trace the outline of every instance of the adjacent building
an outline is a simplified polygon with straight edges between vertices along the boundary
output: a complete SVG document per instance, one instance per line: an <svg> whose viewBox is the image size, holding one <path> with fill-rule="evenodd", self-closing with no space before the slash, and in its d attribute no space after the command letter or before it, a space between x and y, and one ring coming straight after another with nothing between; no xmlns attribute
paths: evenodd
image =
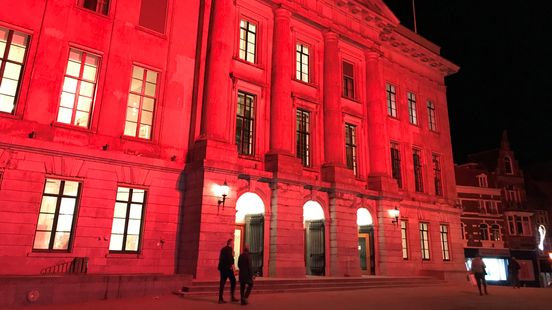
<svg viewBox="0 0 552 310"><path fill-rule="evenodd" d="M0 4L0 254L0 274L35 275L78 258L86 260L88 274L191 274L197 279L215 278L219 249L232 237L237 256L245 243L250 245L256 274L271 277L389 275L431 275L446 278L465 274L459 209L455 207L456 192L444 78L459 68L440 56L440 48L404 27L381 0L244 0L188 1L156 0L103 1L81 0L27 0ZM514 220L526 213L511 213Z"/></svg>

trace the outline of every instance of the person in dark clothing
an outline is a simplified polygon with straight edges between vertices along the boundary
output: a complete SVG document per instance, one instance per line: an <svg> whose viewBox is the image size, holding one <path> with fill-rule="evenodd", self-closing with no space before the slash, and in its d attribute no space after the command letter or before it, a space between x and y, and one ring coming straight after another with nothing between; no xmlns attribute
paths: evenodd
<svg viewBox="0 0 552 310"><path fill-rule="evenodd" d="M519 275L519 271L521 267L519 263L516 259L515 257L511 257L509 262L508 269L510 277L511 282L514 289L516 288L520 288Z"/></svg>
<svg viewBox="0 0 552 310"><path fill-rule="evenodd" d="M231 302L238 301L235 297L235 292L236 280L234 274L234 263L233 250L231 244L233 240L229 239L227 242L226 246L221 249L219 258L218 269L220 273L219 297L218 304L225 303L223 298L223 294L226 281L228 279L230 280L231 290Z"/></svg>
<svg viewBox="0 0 552 310"><path fill-rule="evenodd" d="M488 295L486 282L485 278L486 272L485 270L486 266L483 261L480 255L478 255L472 260L471 265L471 272L473 273L477 283L478 290L480 295L483 295L482 288L483 285L485 295Z"/></svg>
<svg viewBox="0 0 552 310"><path fill-rule="evenodd" d="M240 286L240 290L241 304L244 305L248 304L248 298L251 292L253 285L253 281L252 262L250 254L248 245L245 245L243 251L240 255L238 259L239 276Z"/></svg>

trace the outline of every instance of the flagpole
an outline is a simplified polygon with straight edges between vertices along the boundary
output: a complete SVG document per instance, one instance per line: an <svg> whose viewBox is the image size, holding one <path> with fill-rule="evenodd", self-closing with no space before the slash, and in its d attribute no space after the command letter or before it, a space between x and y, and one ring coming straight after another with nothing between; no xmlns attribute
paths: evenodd
<svg viewBox="0 0 552 310"><path fill-rule="evenodd" d="M417 28L416 15L415 4L415 0L412 0L413 17L414 23L414 32L417 33Z"/></svg>

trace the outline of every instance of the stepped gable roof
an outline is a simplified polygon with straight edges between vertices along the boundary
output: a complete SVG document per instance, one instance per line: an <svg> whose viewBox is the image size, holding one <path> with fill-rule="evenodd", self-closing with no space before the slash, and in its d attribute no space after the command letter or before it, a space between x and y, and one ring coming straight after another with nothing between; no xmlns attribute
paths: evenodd
<svg viewBox="0 0 552 310"><path fill-rule="evenodd" d="M485 171L492 172L496 171L499 155L499 149L494 149L471 154L468 155L468 161L478 163Z"/></svg>

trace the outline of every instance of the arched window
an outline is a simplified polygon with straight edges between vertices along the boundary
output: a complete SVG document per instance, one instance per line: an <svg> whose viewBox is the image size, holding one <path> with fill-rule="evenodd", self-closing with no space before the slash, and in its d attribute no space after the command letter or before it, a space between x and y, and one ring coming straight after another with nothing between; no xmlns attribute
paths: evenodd
<svg viewBox="0 0 552 310"><path fill-rule="evenodd" d="M506 174L513 174L512 162L510 158L511 157L505 156L504 159L504 170Z"/></svg>
<svg viewBox="0 0 552 310"><path fill-rule="evenodd" d="M479 225L480 233L480 240L489 240L488 224L481 224Z"/></svg>

